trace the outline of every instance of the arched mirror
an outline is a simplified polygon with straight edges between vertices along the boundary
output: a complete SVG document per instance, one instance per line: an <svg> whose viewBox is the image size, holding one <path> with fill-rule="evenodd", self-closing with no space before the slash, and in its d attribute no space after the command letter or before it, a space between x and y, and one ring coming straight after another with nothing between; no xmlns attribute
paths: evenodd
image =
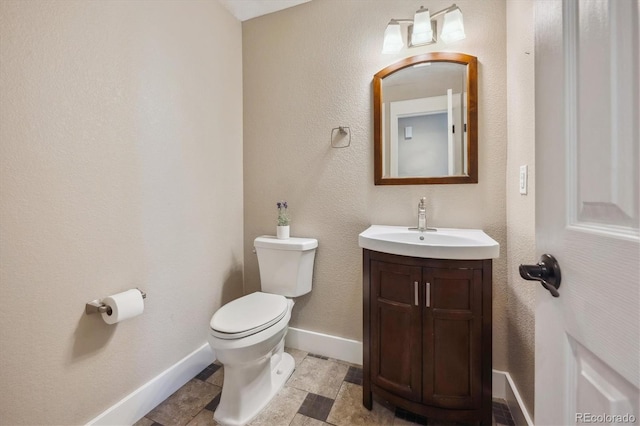
<svg viewBox="0 0 640 426"><path fill-rule="evenodd" d="M374 173L376 185L478 183L477 138L477 58L466 54L443 52L434 52L407 58L378 71L373 80L374 94Z"/></svg>

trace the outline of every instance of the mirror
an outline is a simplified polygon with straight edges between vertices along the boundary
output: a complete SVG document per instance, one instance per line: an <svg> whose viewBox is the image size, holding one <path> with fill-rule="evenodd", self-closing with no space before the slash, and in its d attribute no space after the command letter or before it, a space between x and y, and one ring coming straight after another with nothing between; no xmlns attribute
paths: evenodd
<svg viewBox="0 0 640 426"><path fill-rule="evenodd" d="M374 75L374 176L376 185L478 183L477 156L477 58L466 54L443 52L435 52L406 58L383 69Z"/></svg>

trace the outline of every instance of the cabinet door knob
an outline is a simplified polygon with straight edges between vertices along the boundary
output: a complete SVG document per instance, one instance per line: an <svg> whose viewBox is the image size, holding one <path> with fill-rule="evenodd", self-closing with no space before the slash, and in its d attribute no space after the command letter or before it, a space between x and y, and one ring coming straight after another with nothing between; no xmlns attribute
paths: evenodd
<svg viewBox="0 0 640 426"><path fill-rule="evenodd" d="M430 293L430 284L428 281L426 284L426 307L430 307L430 298L431 300Z"/></svg>
<svg viewBox="0 0 640 426"><path fill-rule="evenodd" d="M418 281L414 281L414 302L415 306L418 306L419 304L419 294L418 285L419 285Z"/></svg>

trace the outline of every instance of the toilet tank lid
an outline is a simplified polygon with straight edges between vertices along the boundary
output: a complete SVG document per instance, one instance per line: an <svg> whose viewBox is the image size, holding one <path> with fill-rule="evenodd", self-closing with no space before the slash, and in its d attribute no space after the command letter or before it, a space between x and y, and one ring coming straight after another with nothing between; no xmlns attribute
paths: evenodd
<svg viewBox="0 0 640 426"><path fill-rule="evenodd" d="M318 240L311 238L304 238L294 237L286 239L278 239L274 236L259 236L254 241L254 247L259 248L266 248L280 250L291 250L304 251L314 249L318 247Z"/></svg>

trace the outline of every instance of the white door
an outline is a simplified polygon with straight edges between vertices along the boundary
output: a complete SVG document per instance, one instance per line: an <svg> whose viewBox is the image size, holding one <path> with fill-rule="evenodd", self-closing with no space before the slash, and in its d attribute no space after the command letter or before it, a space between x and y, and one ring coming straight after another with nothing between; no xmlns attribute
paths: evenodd
<svg viewBox="0 0 640 426"><path fill-rule="evenodd" d="M639 164L639 83L638 0L541 0L536 3L535 79L536 109L536 231L537 255L551 254L559 261L562 277L557 298L538 284L536 313L535 384L535 424L540 425L567 425L587 423L613 424L640 423L639 400L640 374L640 339Z"/></svg>

